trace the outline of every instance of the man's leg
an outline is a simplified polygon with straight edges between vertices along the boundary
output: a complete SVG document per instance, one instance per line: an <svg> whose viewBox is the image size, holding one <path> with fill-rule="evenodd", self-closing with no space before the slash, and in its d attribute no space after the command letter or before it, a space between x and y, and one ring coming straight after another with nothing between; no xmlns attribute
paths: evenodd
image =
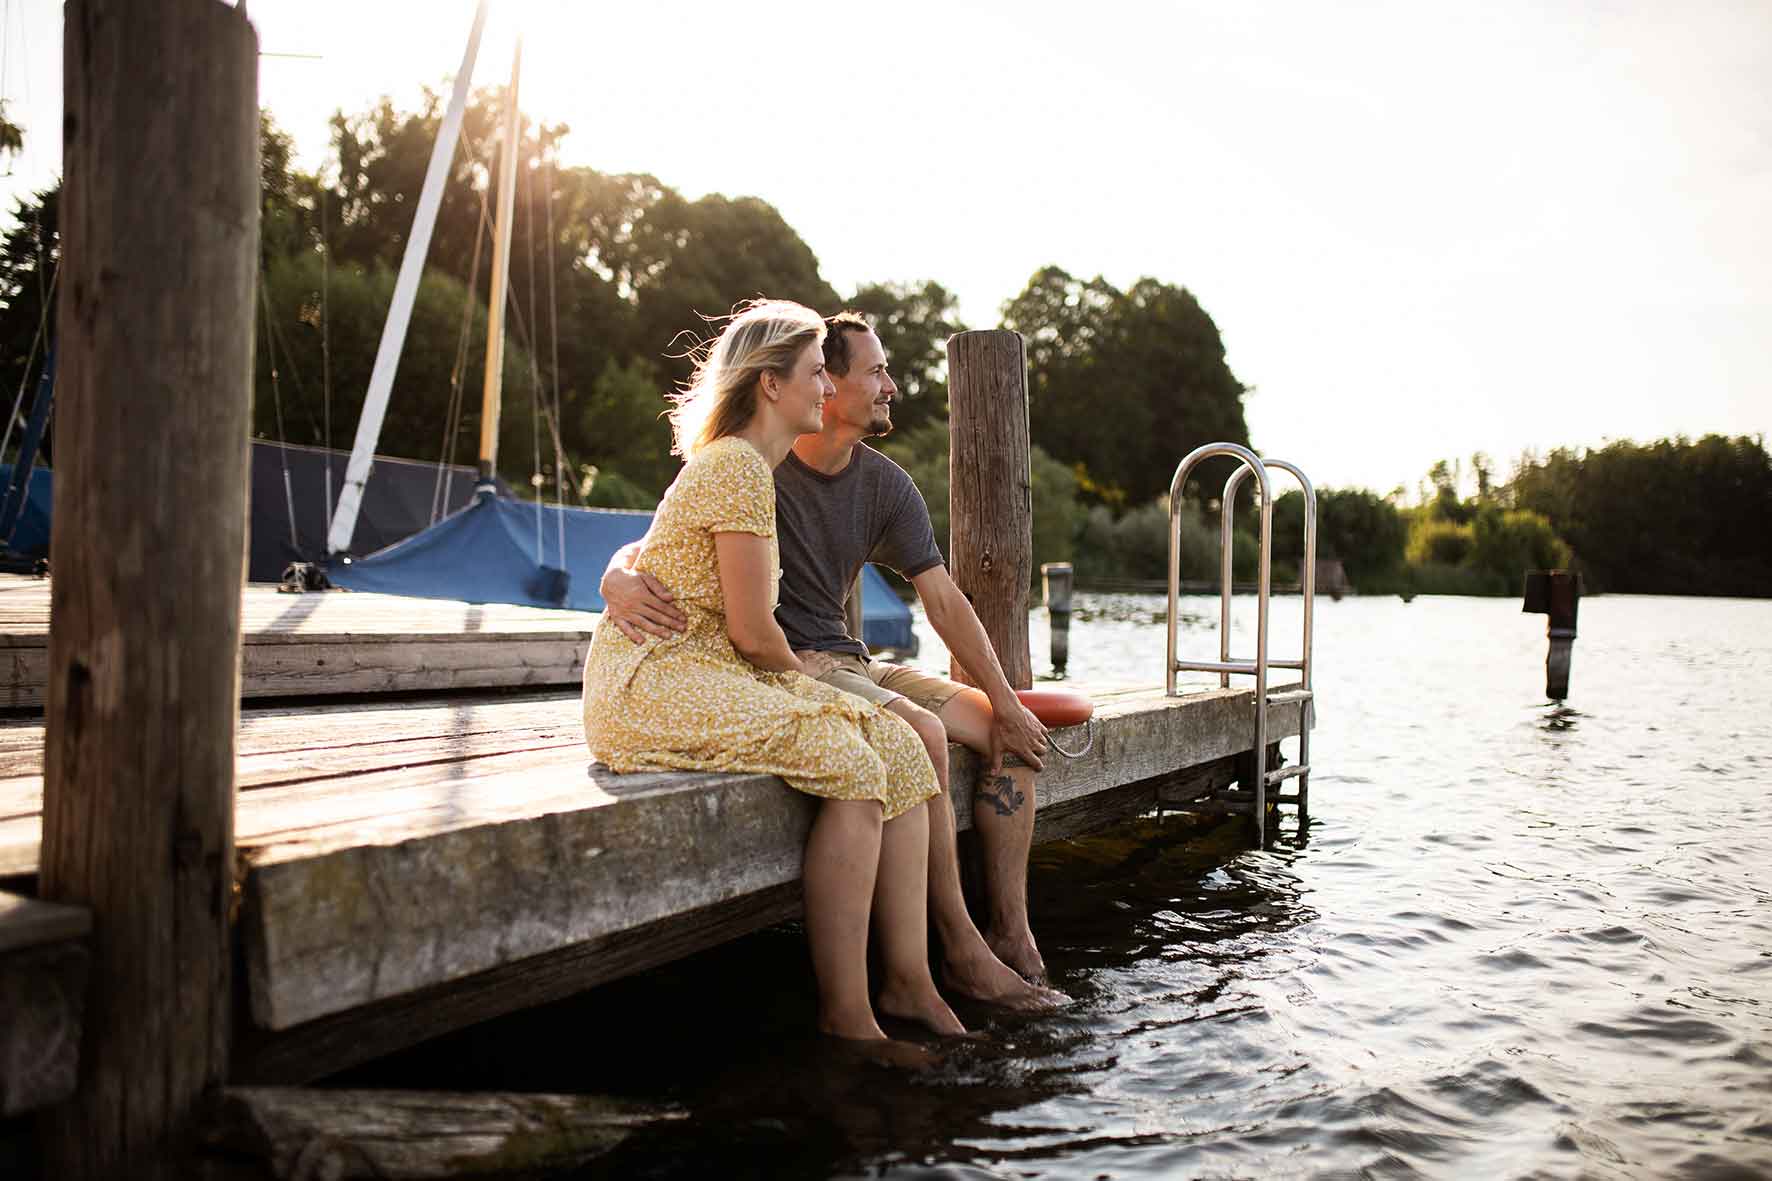
<svg viewBox="0 0 1772 1181"><path fill-rule="evenodd" d="M990 919L985 939L996 956L1032 982L1045 982L1045 967L1029 925L1027 898L1027 868L1035 817L1035 771L1019 765L980 780L974 794L973 817L982 853ZM976 751L988 752L993 714L988 700L982 692L968 687L949 700L937 714L949 737Z"/></svg>
<svg viewBox="0 0 1772 1181"><path fill-rule="evenodd" d="M943 976L949 985L965 995L1014 1008L1046 1008L1062 999L1029 985L1014 968L1007 966L992 950L974 924L965 903L959 870L955 820L949 788L948 735L939 717L899 696L885 706L906 719L924 743L933 763L942 793L928 807L928 896L931 915L943 949ZM1025 857L1024 853L1023 893L1025 897Z"/></svg>

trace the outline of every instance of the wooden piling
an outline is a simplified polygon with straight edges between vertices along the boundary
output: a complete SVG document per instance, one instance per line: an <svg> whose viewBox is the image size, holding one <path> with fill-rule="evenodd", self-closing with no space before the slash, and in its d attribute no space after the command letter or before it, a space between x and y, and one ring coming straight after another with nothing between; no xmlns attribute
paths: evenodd
<svg viewBox="0 0 1772 1181"><path fill-rule="evenodd" d="M91 977L75 1097L45 1112L40 1130L46 1175L69 1180L189 1174L168 1160L179 1149L198 1095L223 1081L229 1046L229 916L234 878L233 786L259 203L256 35L241 9L217 0L68 0L65 21L60 378L41 883L43 896L92 908Z"/></svg>
<svg viewBox="0 0 1772 1181"><path fill-rule="evenodd" d="M1064 677L1068 663L1068 638L1072 606L1073 568L1070 563L1043 563L1041 569L1043 593L1049 624L1049 650L1054 676Z"/></svg>
<svg viewBox="0 0 1772 1181"><path fill-rule="evenodd" d="M950 416L950 568L958 586L968 596L995 649L1012 688L1031 688L1032 676L1028 634L1029 591L1032 575L1032 503L1025 345L1018 333L1006 330L960 332L948 341ZM950 672L956 680L978 684L956 661Z"/></svg>

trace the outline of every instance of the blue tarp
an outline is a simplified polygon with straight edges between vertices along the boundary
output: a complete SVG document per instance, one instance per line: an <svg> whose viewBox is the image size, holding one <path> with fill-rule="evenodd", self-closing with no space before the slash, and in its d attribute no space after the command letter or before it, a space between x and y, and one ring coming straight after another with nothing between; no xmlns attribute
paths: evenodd
<svg viewBox="0 0 1772 1181"><path fill-rule="evenodd" d="M540 563L536 504L480 495L468 506L423 531L368 556L328 566L332 582L354 590L485 603L500 603L597 611L605 609L597 586L615 550L645 535L653 514L645 511L540 507ZM916 645L909 610L871 565L863 576L864 639L872 647L912 651ZM561 581L548 568L565 570L564 598L557 597ZM561 561L559 539L563 522L566 562Z"/></svg>
<svg viewBox="0 0 1772 1181"><path fill-rule="evenodd" d="M422 597L602 611L605 605L596 587L614 551L644 535L651 522L652 512L542 507L542 558L547 567L560 567L559 527L564 520L568 576L564 600L551 596L537 553L536 505L511 499L480 496L439 523L349 563L334 560L327 569L333 583L350 589ZM302 539L317 549L323 545L324 519L317 506L321 485L316 449L289 448L284 456L271 444L255 443L253 452L252 579L276 578L285 561L316 554L278 548L289 530L281 476L286 463L296 483L315 485L295 498ZM870 565L863 572L864 639L872 648L916 652L910 609L897 597L878 570ZM365 502L381 504L380 528L405 532L422 524L424 504L406 505L391 489L428 502L435 468L415 469L397 478L371 479ZM11 548L37 558L48 554L52 471L35 468ZM389 477L399 461L378 460L376 477ZM0 465L0 488L10 476L10 465ZM342 456L334 480L342 480Z"/></svg>
<svg viewBox="0 0 1772 1181"><path fill-rule="evenodd" d="M50 539L50 509L52 498L52 470L38 466L32 469L16 527L10 540L1 538L14 552L32 557L47 557ZM11 464L0 464L0 491L10 486L13 468Z"/></svg>

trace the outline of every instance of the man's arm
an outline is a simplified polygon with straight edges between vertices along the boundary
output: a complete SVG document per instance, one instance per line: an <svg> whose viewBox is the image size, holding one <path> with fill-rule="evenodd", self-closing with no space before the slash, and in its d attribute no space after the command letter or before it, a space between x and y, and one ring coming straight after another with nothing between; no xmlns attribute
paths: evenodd
<svg viewBox="0 0 1772 1181"><path fill-rule="evenodd" d="M999 660L973 608L944 565L936 565L911 579L932 627L990 700L993 715L989 772L999 773L1005 751L1013 753L1035 770L1040 770L1047 745L1044 726L1021 704L1008 683Z"/></svg>
<svg viewBox="0 0 1772 1181"><path fill-rule="evenodd" d="M633 643L643 643L646 633L666 638L680 632L688 625L686 615L674 603L674 595L652 576L632 570L643 542L636 541L617 549L600 582L599 589L606 605L602 621L613 624Z"/></svg>

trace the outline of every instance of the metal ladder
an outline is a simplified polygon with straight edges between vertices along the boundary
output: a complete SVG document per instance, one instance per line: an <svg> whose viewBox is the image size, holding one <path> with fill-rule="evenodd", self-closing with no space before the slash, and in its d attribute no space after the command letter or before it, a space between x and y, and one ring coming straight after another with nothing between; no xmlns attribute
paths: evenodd
<svg viewBox="0 0 1772 1181"><path fill-rule="evenodd" d="M1282 460L1261 458L1241 445L1225 442L1199 446L1180 462L1170 485L1170 504L1165 694L1177 696L1177 671L1217 672L1221 687L1229 687L1231 674L1254 676L1254 782L1253 815L1261 845L1266 843L1267 788L1297 778L1296 792L1275 794L1275 803L1296 803L1301 820L1308 815L1309 745L1314 712L1311 668L1316 542L1316 500L1313 485L1298 467ZM1178 600L1180 589L1180 526L1183 492L1188 474L1200 461L1217 456L1233 457L1239 464L1225 484L1221 502L1221 596L1219 661L1178 660ZM1295 659L1269 659L1268 629L1271 582L1273 492L1269 468L1286 471L1301 485L1305 499L1304 553L1301 574L1303 600L1302 655ZM1253 659L1233 659L1230 650L1234 499L1244 479L1253 474L1260 492L1259 560L1256 652ZM1301 705L1298 763L1269 772L1266 767L1268 708L1296 703ZM1267 690L1269 668L1298 670L1300 684L1271 693Z"/></svg>

